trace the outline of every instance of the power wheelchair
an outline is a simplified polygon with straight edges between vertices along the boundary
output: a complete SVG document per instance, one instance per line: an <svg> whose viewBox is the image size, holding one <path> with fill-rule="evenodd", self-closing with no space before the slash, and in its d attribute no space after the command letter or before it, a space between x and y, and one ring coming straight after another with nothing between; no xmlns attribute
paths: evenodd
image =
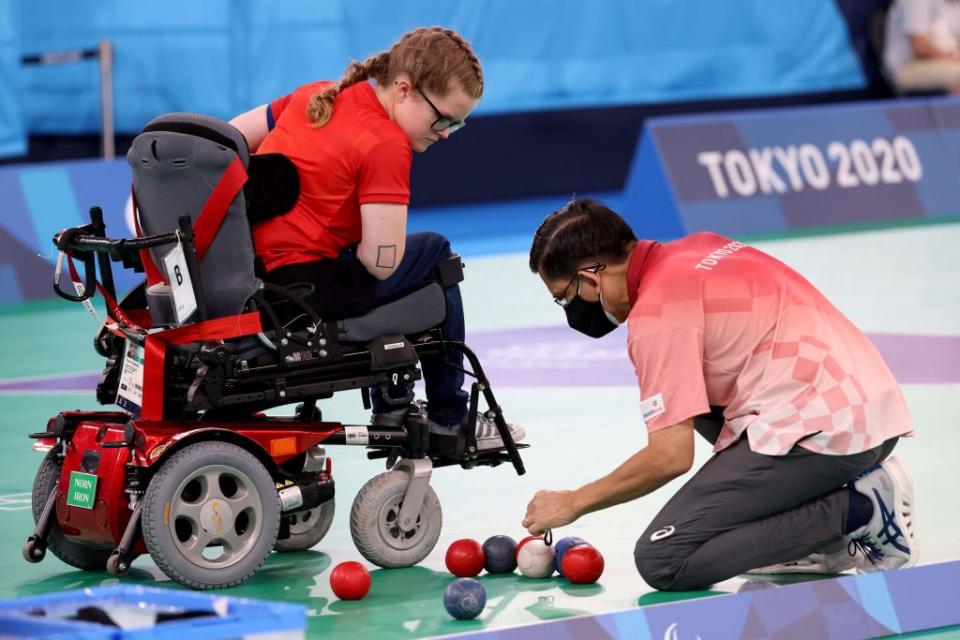
<svg viewBox="0 0 960 640"><path fill-rule="evenodd" d="M286 158L250 156L243 136L226 122L196 114L170 114L153 119L134 141L127 158L132 170L137 238L108 239L100 208L90 208L91 223L59 232L52 240L60 252L53 288L60 297L87 304L99 290L109 311L94 340L95 350L107 360L95 394L100 404L120 406L120 411L65 411L50 419L44 431L32 434L35 449L47 452L35 478L31 503L36 527L23 548L25 560L39 562L48 550L72 567L124 576L137 556L147 552L168 577L195 590L238 585L256 572L271 552L310 549L326 535L334 515L334 483L328 446L366 446L369 459L384 459L388 470L370 479L353 499L349 529L359 552L380 567L407 567L422 561L435 546L442 526L441 506L429 482L433 467L511 464L519 475L525 471L515 444L478 359L465 343L446 339L439 328L446 314L444 287L454 286L464 278L459 255L439 265L435 280L358 318L324 320L309 303L309 287L278 287L257 276L250 223L287 211L296 200L297 172ZM467 425L475 425L481 394L504 442L499 449L478 451L474 428L463 428L456 437L430 434L422 406L411 399L420 356L445 357L454 349L464 353L472 379ZM408 406L402 426L347 425L323 420L318 402L348 389L359 392L368 410L373 392L396 406ZM112 263L146 274L146 280L116 302ZM298 403L293 416L265 415L270 408ZM74 291L65 291L59 281L68 272Z"/></svg>

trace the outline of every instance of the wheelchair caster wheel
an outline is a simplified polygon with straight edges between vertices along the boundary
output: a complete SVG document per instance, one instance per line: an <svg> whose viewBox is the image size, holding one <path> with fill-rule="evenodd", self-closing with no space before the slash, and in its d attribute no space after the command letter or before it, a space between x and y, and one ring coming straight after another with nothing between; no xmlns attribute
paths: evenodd
<svg viewBox="0 0 960 640"><path fill-rule="evenodd" d="M130 564L129 560L123 557L118 552L114 551L107 560L106 565L107 572L111 575L117 577L125 575L130 570Z"/></svg>
<svg viewBox="0 0 960 640"><path fill-rule="evenodd" d="M33 563L38 563L44 559L46 552L46 546L31 536L25 544L22 550L23 556L26 561Z"/></svg>
<svg viewBox="0 0 960 640"><path fill-rule="evenodd" d="M356 547L365 558L378 566L386 568L410 567L420 562L432 551L438 540L442 525L442 513L440 503L432 487L428 487L414 528L408 531L402 530L399 525L399 515L408 483L408 475L401 471L391 471L375 476L363 486L354 501L350 518L350 530Z"/></svg>

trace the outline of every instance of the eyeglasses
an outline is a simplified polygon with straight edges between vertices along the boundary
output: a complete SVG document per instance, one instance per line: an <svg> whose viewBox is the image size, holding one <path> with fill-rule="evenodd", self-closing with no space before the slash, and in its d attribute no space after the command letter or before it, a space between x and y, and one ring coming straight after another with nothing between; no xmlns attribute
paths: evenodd
<svg viewBox="0 0 960 640"><path fill-rule="evenodd" d="M571 304L573 298L567 301L567 292L575 280L577 284L576 290L573 297L579 296L580 290L580 271L586 271L592 273L597 273L605 269L606 265L595 263L595 264L579 269L567 284L559 297L552 298L554 302L561 307L565 307Z"/></svg>
<svg viewBox="0 0 960 640"><path fill-rule="evenodd" d="M417 91L420 93L437 116L437 118L431 125L431 130L435 132L446 130L451 134L466 126L466 122L444 115L433 103L423 91L418 88Z"/></svg>

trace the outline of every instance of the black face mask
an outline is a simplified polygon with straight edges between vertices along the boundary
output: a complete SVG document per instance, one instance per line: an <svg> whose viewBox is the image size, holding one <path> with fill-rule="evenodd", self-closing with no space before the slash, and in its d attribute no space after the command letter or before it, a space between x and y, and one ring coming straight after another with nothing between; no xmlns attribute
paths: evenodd
<svg viewBox="0 0 960 640"><path fill-rule="evenodd" d="M577 295L564 308L568 324L571 328L593 338L600 338L613 331L618 325L609 319L600 301L589 302Z"/></svg>

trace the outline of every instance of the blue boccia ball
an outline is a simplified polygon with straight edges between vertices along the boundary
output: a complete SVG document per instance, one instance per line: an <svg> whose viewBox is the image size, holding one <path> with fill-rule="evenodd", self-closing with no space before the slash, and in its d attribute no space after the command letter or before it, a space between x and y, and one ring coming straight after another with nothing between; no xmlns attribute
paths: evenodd
<svg viewBox="0 0 960 640"><path fill-rule="evenodd" d="M486 603L486 591L480 582L472 578L458 578L447 586L444 593L444 606L450 615L459 620L467 620L475 618L483 611Z"/></svg>
<svg viewBox="0 0 960 640"><path fill-rule="evenodd" d="M487 539L482 545L485 556L485 568L487 572L494 574L502 574L511 573L517 568L516 557L516 541L509 536L501 535L496 535Z"/></svg>
<svg viewBox="0 0 960 640"><path fill-rule="evenodd" d="M563 557L568 549L579 544L586 544L586 541L576 536L569 536L561 539L555 543L555 549L556 553L555 564L557 572L563 575L561 567Z"/></svg>

